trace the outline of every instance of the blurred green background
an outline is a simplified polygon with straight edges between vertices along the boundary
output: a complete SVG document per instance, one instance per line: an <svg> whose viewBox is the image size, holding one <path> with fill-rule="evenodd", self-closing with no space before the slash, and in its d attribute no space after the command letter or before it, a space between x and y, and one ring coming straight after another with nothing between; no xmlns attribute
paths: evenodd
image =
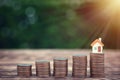
<svg viewBox="0 0 120 80"><path fill-rule="evenodd" d="M85 8L86 4L85 0L0 0L0 48L3 49L17 49L28 48L35 49L44 48L57 49L55 48L61 49L65 48L66 49L90 48L90 44L93 40L97 38L102 37L105 44L105 48L116 49L120 49L120 45L119 47L120 42L119 35L118 36L119 31L114 30L116 29L111 28L106 32L108 33L102 32L104 30L105 26L99 25L95 22L87 22L86 15L83 15L86 13L91 10L94 10L90 6L86 7ZM98 21L102 22L98 24L102 24L104 22ZM96 24L91 24L91 23L95 23ZM88 15L91 16L92 18L92 15Z"/></svg>

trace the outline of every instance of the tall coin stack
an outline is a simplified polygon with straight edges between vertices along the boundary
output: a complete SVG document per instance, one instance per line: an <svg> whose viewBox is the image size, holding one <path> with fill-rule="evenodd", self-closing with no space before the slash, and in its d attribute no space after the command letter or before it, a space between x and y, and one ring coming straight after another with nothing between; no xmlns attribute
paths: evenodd
<svg viewBox="0 0 120 80"><path fill-rule="evenodd" d="M90 67L91 77L99 77L97 78L101 77L105 77L104 70L104 54L92 53L90 55Z"/></svg>
<svg viewBox="0 0 120 80"><path fill-rule="evenodd" d="M73 58L73 68L72 73L73 77L77 77L84 78L87 76L87 57L88 56L84 55L80 54L82 55L74 55Z"/></svg>
<svg viewBox="0 0 120 80"><path fill-rule="evenodd" d="M30 77L32 74L32 68L31 70L32 66L33 65L27 64L18 64L17 67L17 73L19 77Z"/></svg>
<svg viewBox="0 0 120 80"><path fill-rule="evenodd" d="M45 60L39 60L37 61L36 62L36 76L44 78L50 77L51 73L50 72L50 62Z"/></svg>
<svg viewBox="0 0 120 80"><path fill-rule="evenodd" d="M54 60L54 64L53 67L54 65L54 70L53 74L56 78L57 77L63 78L67 76L68 72L68 59L66 58L55 58Z"/></svg>

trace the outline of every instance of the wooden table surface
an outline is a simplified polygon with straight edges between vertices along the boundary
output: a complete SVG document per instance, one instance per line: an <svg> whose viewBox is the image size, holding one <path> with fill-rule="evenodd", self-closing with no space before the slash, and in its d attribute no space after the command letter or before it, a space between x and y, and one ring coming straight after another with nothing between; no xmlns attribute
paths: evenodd
<svg viewBox="0 0 120 80"><path fill-rule="evenodd" d="M104 51L105 57L105 73L106 77L104 78L90 78L89 65L89 55L91 51L89 50L72 49L67 50L63 49L45 49L43 50L0 50L0 80L120 80L120 50L106 50ZM68 77L64 78L55 78L52 76L49 78L39 78L35 76L35 61L38 60L49 60L51 64L51 71L52 69L51 73L53 70L53 58L57 58L55 57L64 57L68 58L69 62L68 63L69 74ZM88 57L88 66L87 66L88 71L87 75L88 74L87 78L73 78L71 77L72 71L72 55L76 55L74 54L86 54ZM17 64L21 64L19 63L25 63L32 64L32 66L33 76L29 78L19 78L17 75Z"/></svg>

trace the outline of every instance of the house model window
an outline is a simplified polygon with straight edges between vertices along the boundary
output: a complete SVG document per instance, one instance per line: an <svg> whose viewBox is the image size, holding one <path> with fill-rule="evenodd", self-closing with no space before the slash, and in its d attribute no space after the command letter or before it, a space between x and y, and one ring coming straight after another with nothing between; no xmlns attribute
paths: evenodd
<svg viewBox="0 0 120 80"><path fill-rule="evenodd" d="M91 43L92 49L92 53L103 53L103 48L104 44L102 42L102 38L98 38L100 39L97 39Z"/></svg>

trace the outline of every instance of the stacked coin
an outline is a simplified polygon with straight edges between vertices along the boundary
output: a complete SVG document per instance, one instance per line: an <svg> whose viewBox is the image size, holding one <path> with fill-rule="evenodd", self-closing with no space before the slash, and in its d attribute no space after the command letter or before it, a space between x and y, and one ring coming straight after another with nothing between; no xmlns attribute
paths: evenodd
<svg viewBox="0 0 120 80"><path fill-rule="evenodd" d="M54 70L53 75L56 77L62 77L62 78L67 76L68 70L68 59L64 58L55 58L54 60L54 64L53 67L54 65Z"/></svg>
<svg viewBox="0 0 120 80"><path fill-rule="evenodd" d="M39 77L44 77L45 78L50 76L51 75L50 72L50 62L45 60L39 60L37 61L36 62L36 75Z"/></svg>
<svg viewBox="0 0 120 80"><path fill-rule="evenodd" d="M83 78L86 77L87 73L87 56L85 55L74 55L73 58L73 68L72 73L73 77L79 77Z"/></svg>
<svg viewBox="0 0 120 80"><path fill-rule="evenodd" d="M91 72L90 70L91 74L91 77L105 77L104 70L104 54L92 53L90 55L90 66Z"/></svg>
<svg viewBox="0 0 120 80"><path fill-rule="evenodd" d="M33 65L27 64L18 64L17 67L17 73L19 77L30 77L32 74L32 68L31 70L32 66Z"/></svg>

